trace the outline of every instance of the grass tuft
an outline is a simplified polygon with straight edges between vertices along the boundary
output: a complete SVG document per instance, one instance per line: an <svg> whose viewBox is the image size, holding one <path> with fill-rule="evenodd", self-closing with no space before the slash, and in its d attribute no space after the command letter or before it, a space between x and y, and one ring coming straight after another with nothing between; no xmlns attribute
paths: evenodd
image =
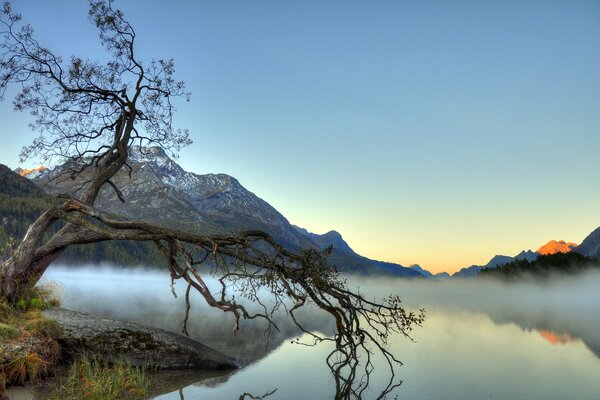
<svg viewBox="0 0 600 400"><path fill-rule="evenodd" d="M14 316L15 316L16 310L12 307L6 303L0 302L0 323L8 323L13 320Z"/></svg>
<svg viewBox="0 0 600 400"><path fill-rule="evenodd" d="M37 353L28 351L24 353L18 353L10 359L8 363L3 366L3 373L6 381L14 385L22 385L28 382L37 382L39 379L47 369L47 362Z"/></svg>
<svg viewBox="0 0 600 400"><path fill-rule="evenodd" d="M54 393L50 400L85 400L142 399L147 398L148 390L148 379L144 368L135 367L125 361L110 362L94 356L83 355L80 359L74 362L69 371L68 376L61 386L59 390Z"/></svg>
<svg viewBox="0 0 600 400"><path fill-rule="evenodd" d="M15 306L0 302L0 399L6 385L21 385L31 382L35 382L53 373L60 357L61 351L59 344L54 338L58 337L60 330L55 322L43 318L41 310L56 304L57 298L55 287L44 286L40 288L35 288L24 294Z"/></svg>
<svg viewBox="0 0 600 400"><path fill-rule="evenodd" d="M50 281L32 288L30 288L25 291L19 293L19 299L15 306L16 309L23 312L33 310L41 310L60 305L60 299L61 287L56 283Z"/></svg>
<svg viewBox="0 0 600 400"><path fill-rule="evenodd" d="M39 310L27 312L23 325L24 328L32 334L42 335L55 338L59 336L61 332L59 327L55 321L44 318Z"/></svg>
<svg viewBox="0 0 600 400"><path fill-rule="evenodd" d="M15 326L8 324L0 323L0 341L5 341L15 339L19 336L19 332L18 330Z"/></svg>

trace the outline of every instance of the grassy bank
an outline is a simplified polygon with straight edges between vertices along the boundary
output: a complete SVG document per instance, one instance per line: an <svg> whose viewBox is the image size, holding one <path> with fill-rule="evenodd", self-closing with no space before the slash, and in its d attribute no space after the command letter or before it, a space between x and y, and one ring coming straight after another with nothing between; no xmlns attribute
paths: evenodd
<svg viewBox="0 0 600 400"><path fill-rule="evenodd" d="M41 312L44 308L59 304L51 288L36 288L29 293L22 295L17 305L10 305L0 302L0 398L2 398L6 386L19 385L37 382L41 379L53 374L60 359L61 351L59 344L55 339L61 331L55 323L42 317Z"/></svg>
<svg viewBox="0 0 600 400"><path fill-rule="evenodd" d="M56 288L48 286L34 289L29 293L23 294L16 305L10 305L0 302L0 400L4 400L6 387L39 383L43 379L53 375L61 362L62 351L57 339L60 334L60 329L54 322L43 317L42 310L59 304ZM125 361L108 362L93 355L83 354L75 359L70 366L60 365L62 370L67 370L65 377L61 379L57 389L46 398L53 400L81 400L141 399L146 398L148 391L148 381L145 369L133 367Z"/></svg>

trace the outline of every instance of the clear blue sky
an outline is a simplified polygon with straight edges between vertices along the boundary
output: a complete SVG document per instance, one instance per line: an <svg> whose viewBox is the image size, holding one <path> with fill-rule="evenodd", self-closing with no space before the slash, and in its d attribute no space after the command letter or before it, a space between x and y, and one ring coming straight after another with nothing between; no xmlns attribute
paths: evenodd
<svg viewBox="0 0 600 400"><path fill-rule="evenodd" d="M176 122L191 130L195 143L180 154L183 168L199 173L222 172L236 176L242 184L280 210L291 222L320 233L336 228L356 251L370 257L405 264L418 263L434 271L452 271L467 265L484 263L496 253L512 255L555 238L578 242L600 224L600 2L596 1L284 1L213 1L117 1L138 32L139 52L148 58L175 57L179 77L187 82L193 94L191 104L181 104ZM81 0L57 1L14 1L14 5L35 28L40 40L64 56L76 54L92 57L99 51L94 28L86 19L87 4ZM0 103L0 162L18 167L17 151L31 140L26 115L14 114L8 101Z"/></svg>

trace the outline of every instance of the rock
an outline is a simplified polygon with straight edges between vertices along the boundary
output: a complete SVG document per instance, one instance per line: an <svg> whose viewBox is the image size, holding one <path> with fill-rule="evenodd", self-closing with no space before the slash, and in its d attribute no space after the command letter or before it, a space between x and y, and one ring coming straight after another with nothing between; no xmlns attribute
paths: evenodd
<svg viewBox="0 0 600 400"><path fill-rule="evenodd" d="M45 317L55 321L62 331L57 339L67 353L89 352L113 359L122 357L136 366L145 366L158 369L196 369L215 370L234 369L240 366L233 358L182 335L156 328L150 327L135 323L104 318L59 308L51 308L42 312Z"/></svg>

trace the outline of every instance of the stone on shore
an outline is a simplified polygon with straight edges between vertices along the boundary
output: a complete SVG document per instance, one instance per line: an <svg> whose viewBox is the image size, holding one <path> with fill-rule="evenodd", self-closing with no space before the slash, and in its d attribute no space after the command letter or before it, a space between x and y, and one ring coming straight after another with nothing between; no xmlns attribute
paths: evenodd
<svg viewBox="0 0 600 400"><path fill-rule="evenodd" d="M97 354L110 359L123 358L136 366L145 366L150 368L174 370L179 369L196 369L215 370L234 369L239 367L238 363L232 358L220 352L182 335L156 328L146 326L136 323L105 318L59 308L51 308L43 312L44 317L55 321L62 331L57 339L63 348L63 352L76 354L82 352Z"/></svg>

